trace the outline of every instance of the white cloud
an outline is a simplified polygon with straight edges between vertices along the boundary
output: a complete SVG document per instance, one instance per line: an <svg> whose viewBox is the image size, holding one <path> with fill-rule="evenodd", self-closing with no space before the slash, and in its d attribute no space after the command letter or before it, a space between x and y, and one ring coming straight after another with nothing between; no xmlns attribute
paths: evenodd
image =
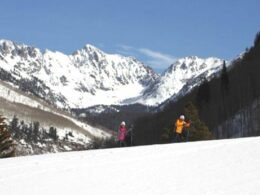
<svg viewBox="0 0 260 195"><path fill-rule="evenodd" d="M176 57L173 56L168 54L163 53L146 48L135 48L131 46L125 45L118 45L118 46L122 51L119 52L125 55L129 54L130 55L138 58L141 57L147 65L151 66L151 67L159 69L163 69L167 68L173 63L176 61Z"/></svg>
<svg viewBox="0 0 260 195"><path fill-rule="evenodd" d="M167 66L167 67L171 65L172 63L176 61L176 57L170 55L155 51L153 51L149 49L145 48L140 48L142 49L138 49L139 52L145 55L151 59L147 61L150 62L154 65L158 67L156 68L160 68L157 66Z"/></svg>
<svg viewBox="0 0 260 195"><path fill-rule="evenodd" d="M116 46L118 46L118 47L126 51L134 50L134 48L130 46L122 44Z"/></svg>

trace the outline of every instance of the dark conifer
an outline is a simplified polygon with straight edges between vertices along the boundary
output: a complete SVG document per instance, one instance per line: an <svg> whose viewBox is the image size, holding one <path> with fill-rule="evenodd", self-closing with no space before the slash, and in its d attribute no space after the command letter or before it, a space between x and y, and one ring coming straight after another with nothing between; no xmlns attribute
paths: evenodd
<svg viewBox="0 0 260 195"><path fill-rule="evenodd" d="M10 133L8 129L8 127L6 123L5 122L5 118L2 116L0 116L0 158L14 157L15 155L15 145Z"/></svg>
<svg viewBox="0 0 260 195"><path fill-rule="evenodd" d="M213 139L213 135L212 134L209 130L205 123L200 120L198 111L197 109L192 102L189 102L185 105L184 112L185 115L188 121L189 119L191 123L190 131L190 135L189 140L194 141L204 140L208 140Z"/></svg>
<svg viewBox="0 0 260 195"><path fill-rule="evenodd" d="M222 92L224 92L224 93L228 91L229 89L229 78L226 65L226 63L224 60L223 65L221 76L221 84Z"/></svg>
<svg viewBox="0 0 260 195"><path fill-rule="evenodd" d="M196 98L197 104L198 102L199 107L202 107L203 105L204 104L209 103L211 97L209 96L211 96L210 91L210 87L209 83L205 78L204 81L199 87L198 92Z"/></svg>

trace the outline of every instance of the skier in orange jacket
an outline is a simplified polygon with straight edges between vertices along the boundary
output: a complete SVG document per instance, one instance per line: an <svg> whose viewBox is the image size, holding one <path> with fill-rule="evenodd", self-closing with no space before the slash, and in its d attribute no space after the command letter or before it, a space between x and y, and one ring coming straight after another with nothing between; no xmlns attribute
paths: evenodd
<svg viewBox="0 0 260 195"><path fill-rule="evenodd" d="M175 126L174 137L173 142L180 142L182 139L183 133L183 129L189 127L190 127L190 123L189 122L185 122L185 116L183 115L181 115L179 119L177 119L176 123L175 121Z"/></svg>

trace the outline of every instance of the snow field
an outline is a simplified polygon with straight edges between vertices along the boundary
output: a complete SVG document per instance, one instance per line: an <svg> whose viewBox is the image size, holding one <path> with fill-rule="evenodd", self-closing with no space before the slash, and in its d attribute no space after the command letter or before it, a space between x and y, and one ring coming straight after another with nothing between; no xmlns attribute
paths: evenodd
<svg viewBox="0 0 260 195"><path fill-rule="evenodd" d="M242 139L175 144L159 145L140 147L99 150L53 154L0 160L0 187L2 195L31 194L96 194L162 194L164 195L171 194L257 194L260 190L260 138L246 138Z"/></svg>

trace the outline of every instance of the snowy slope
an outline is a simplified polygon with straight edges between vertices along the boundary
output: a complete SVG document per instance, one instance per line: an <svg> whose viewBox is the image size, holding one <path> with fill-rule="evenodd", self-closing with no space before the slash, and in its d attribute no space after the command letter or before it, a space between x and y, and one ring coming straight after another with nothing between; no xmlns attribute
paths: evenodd
<svg viewBox="0 0 260 195"><path fill-rule="evenodd" d="M86 134L91 135L95 137L105 137L110 136L109 134L98 128L95 128L85 123L83 123L77 120L67 113L60 110L54 108L42 101L29 95L25 94L5 83L1 81L0 82L0 95L1 101L5 100L6 101L19 104L30 107L36 109L35 113L37 109L60 117L60 120L65 120L65 119L69 121L74 125L86 132ZM31 121L36 118L35 117L34 115L29 115L24 113L20 114L21 110L17 110L13 112L8 111L10 110L4 110L2 106L0 109L0 113L1 113L7 117L12 118L14 115L19 116L24 120L27 121ZM48 124L46 120L46 126L52 126L50 125L52 124Z"/></svg>
<svg viewBox="0 0 260 195"><path fill-rule="evenodd" d="M72 55L66 55L60 52L47 50L43 52L36 48L22 44L18 44L7 40L0 40L0 68L11 74L12 79L7 78L17 85L25 84L21 88L25 88L30 92L62 108L66 107L75 108L87 107L98 104L120 104L124 99L139 96L142 92L145 89L158 78L158 75L151 69L135 59L130 57L126 57L119 55L107 54L93 46L87 45L80 50L75 51ZM38 87L38 90L33 89Z"/></svg>
<svg viewBox="0 0 260 195"><path fill-rule="evenodd" d="M102 127L94 127L86 123L81 122L68 113L53 107L42 100L39 99L32 95L26 94L4 82L0 80L0 114L7 118L7 123L11 122L15 116L19 120L16 126L11 128L14 137L17 144L17 155L29 155L72 150L89 149L96 138L102 139L109 138L111 135ZM58 140L54 141L45 132L49 133L51 126L57 130ZM31 134L28 128L36 122L40 123L37 134Z"/></svg>
<svg viewBox="0 0 260 195"><path fill-rule="evenodd" d="M204 79L208 79L215 74L219 72L222 68L223 60L216 58L208 58L204 59L194 56L190 56L192 57L187 57L179 59L166 70L158 81L144 92L143 96L137 102L150 105L157 105L165 101L170 98L174 98L179 95L184 95L188 93L192 88L201 84Z"/></svg>
<svg viewBox="0 0 260 195"><path fill-rule="evenodd" d="M105 194L131 194L149 195L196 194L200 195L225 194L258 194L260 190L260 138L248 138L240 139L179 144L159 145L141 147L79 152L63 153L30 157L25 157L0 160L0 182L1 194L5 195L52 194L86 194L90 195Z"/></svg>

